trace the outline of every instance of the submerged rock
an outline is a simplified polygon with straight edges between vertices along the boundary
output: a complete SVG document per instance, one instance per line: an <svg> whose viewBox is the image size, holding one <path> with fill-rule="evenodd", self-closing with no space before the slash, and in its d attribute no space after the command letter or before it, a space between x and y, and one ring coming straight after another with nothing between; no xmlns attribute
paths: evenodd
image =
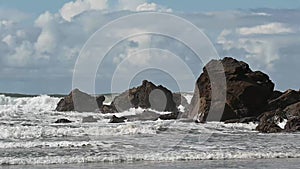
<svg viewBox="0 0 300 169"><path fill-rule="evenodd" d="M223 121L248 117L258 117L263 112L265 107L267 106L268 100L271 96L274 88L274 84L267 75L259 71L252 71L246 63L235 59L227 57L221 60L212 60L203 68L203 72L197 80L193 98L192 97L191 107L188 115L191 119L197 115L199 122L212 121ZM220 74L225 74L227 86L217 86L220 91L215 91L220 98L225 96L225 93L222 93L223 89L227 87L226 94L226 101L224 104L222 101L218 102L218 98L213 104L211 95L212 91L211 86L210 77L215 76L220 76ZM209 112L211 106L213 106L216 111ZM220 64L224 67L224 70L219 70ZM225 109L220 108L225 104ZM221 84L213 84L217 85Z"/></svg>
<svg viewBox="0 0 300 169"><path fill-rule="evenodd" d="M58 120L53 123L71 123L73 122L67 119L58 119Z"/></svg>
<svg viewBox="0 0 300 169"><path fill-rule="evenodd" d="M88 112L93 112L100 108L103 104L103 101L106 99L104 98L106 97L102 96L95 97L85 93L77 89L74 89L70 94L59 101L55 110L58 111L69 111Z"/></svg>
<svg viewBox="0 0 300 169"><path fill-rule="evenodd" d="M110 120L109 123L124 123L127 119L128 118L122 117L118 117L114 115L113 115Z"/></svg>

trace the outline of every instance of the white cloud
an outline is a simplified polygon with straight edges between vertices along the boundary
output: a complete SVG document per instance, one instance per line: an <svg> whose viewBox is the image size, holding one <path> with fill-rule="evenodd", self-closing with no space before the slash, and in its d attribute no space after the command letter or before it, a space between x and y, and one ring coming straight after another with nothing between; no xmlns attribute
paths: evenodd
<svg viewBox="0 0 300 169"><path fill-rule="evenodd" d="M71 21L73 17L78 15L86 11L93 10L103 10L107 8L107 0L77 0L74 2L69 2L64 5L60 10L60 13L63 18L68 21Z"/></svg>
<svg viewBox="0 0 300 169"><path fill-rule="evenodd" d="M237 32L242 35L262 34L279 34L288 33L292 33L294 32L293 29L290 28L281 23L267 23L269 24L260 25L252 27L245 27L237 29Z"/></svg>
<svg viewBox="0 0 300 169"><path fill-rule="evenodd" d="M123 10L136 11L136 8L140 5L146 3L146 0L118 0L118 4L117 6L119 7L116 7L120 10Z"/></svg>
<svg viewBox="0 0 300 169"><path fill-rule="evenodd" d="M163 7L158 5L154 3L144 3L136 7L136 11L140 12L141 11L152 11L167 12L172 12L172 9Z"/></svg>

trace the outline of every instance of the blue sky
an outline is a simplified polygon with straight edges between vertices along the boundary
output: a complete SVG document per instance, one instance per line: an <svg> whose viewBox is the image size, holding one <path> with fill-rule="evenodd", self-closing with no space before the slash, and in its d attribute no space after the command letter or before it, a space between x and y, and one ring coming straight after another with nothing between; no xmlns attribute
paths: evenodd
<svg viewBox="0 0 300 169"><path fill-rule="evenodd" d="M299 57L300 49L300 0L190 0L186 1L180 0L117 0L108 1L104 0L50 0L46 1L36 0L0 0L0 92L11 92L37 94L58 93L68 93L72 88L72 79L75 63L83 46L94 32L109 22L126 15L147 11L164 12L181 17L191 22L207 35L221 57L230 56L247 62L255 70L260 70L267 73L276 84L276 90L286 90L287 88L300 89L300 81L298 75L300 61ZM158 54L162 59L155 60L155 51L151 57L146 54L134 58L128 57L137 52L150 48L159 48L165 51L170 51L181 59L191 68L191 72L197 77L201 72L203 65L190 49L172 39L160 36L141 35L129 38L117 44L107 54L103 62L99 67L95 81L97 93L119 92L123 90L121 80L118 90L112 90L111 81L115 71L122 62L126 61L125 68L145 67L150 63L165 63L176 66L176 61L171 59L167 52ZM179 90L178 84L173 81L182 82L184 91L192 91L195 79L188 77L181 72L177 72L179 80L163 71L149 70L138 73L131 82L130 86L138 85L142 79L149 79L158 84L162 84L175 91ZM136 30L135 24L130 21L116 29L120 33L114 33L112 37L117 39L122 37L122 32ZM159 24L159 17L156 21L151 21L157 30L166 28L168 25ZM130 78L125 69L120 79ZM141 25L151 22L146 19L141 21ZM183 68L174 66L175 72ZM99 42L105 42L102 38Z"/></svg>
<svg viewBox="0 0 300 169"><path fill-rule="evenodd" d="M186 1L182 0L151 0L147 2L154 2L171 8L177 11L189 12L212 11L228 10L237 9L245 9L266 8L285 9L289 9L300 8L300 0L190 0ZM37 13L35 14L41 13L47 10L52 12L56 12L61 6L71 0L50 0L46 1L36 0L25 0L27 1L19 0L0 0L0 6L3 8L10 8L28 12ZM117 0L110 0L112 4Z"/></svg>

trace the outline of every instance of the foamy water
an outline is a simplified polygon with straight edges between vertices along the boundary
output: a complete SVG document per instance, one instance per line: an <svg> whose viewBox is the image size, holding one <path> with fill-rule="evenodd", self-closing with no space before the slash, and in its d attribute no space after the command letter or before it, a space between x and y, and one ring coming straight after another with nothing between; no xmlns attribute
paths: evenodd
<svg viewBox="0 0 300 169"><path fill-rule="evenodd" d="M121 124L108 124L110 114L103 115L99 113L85 112L86 113L72 112L59 112L53 111L60 98L55 98L47 96L42 96L30 98L13 98L0 95L0 164L61 164L103 162L169 161L196 160L221 160L246 159L300 158L300 133L272 134L260 134L255 131L256 124L228 124L213 122L202 124L189 123L179 120L159 121L143 121L129 122ZM135 115L143 112L143 109L131 109L115 116L128 115ZM73 122L69 124L53 124L59 118L66 118ZM92 123L83 123L82 118L92 116L99 121ZM185 95L190 101L191 95ZM163 114L167 112L157 112Z"/></svg>

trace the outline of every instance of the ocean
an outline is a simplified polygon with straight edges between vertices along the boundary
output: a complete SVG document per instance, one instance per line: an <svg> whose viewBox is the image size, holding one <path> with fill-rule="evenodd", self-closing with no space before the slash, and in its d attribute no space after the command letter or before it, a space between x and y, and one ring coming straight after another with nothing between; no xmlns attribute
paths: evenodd
<svg viewBox="0 0 300 169"><path fill-rule="evenodd" d="M13 97L0 95L0 168L29 168L33 169L42 168L68 168L72 169L87 168L155 168L162 167L167 168L299 168L300 148L300 133L261 134L255 131L256 124L226 124L219 122L210 122L203 124L195 124L184 120L152 121L140 121L117 124L108 124L109 119L112 114L104 114L88 112L81 113L77 112L59 112L53 111L60 98L44 95L32 97ZM143 109L139 108L126 111L115 115L133 115L142 113ZM99 121L91 123L83 123L82 118L92 116ZM67 118L73 123L65 124L55 124L56 119ZM184 95L190 102L191 94ZM112 100L108 98L106 105ZM163 114L168 112L157 112Z"/></svg>

